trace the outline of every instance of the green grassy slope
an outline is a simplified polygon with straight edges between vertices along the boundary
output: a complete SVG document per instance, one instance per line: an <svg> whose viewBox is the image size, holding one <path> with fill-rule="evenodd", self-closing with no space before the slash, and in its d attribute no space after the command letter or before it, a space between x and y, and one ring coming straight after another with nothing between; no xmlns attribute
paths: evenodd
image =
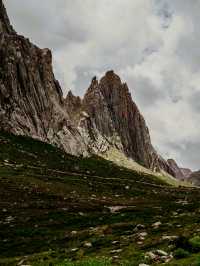
<svg viewBox="0 0 200 266"><path fill-rule="evenodd" d="M127 158L124 154L124 153L115 148L113 148L102 154L101 156L105 159L112 161L118 165L118 166L122 166L136 171L141 173L142 174L147 174L151 175L153 174L159 179L170 185L177 187L183 186L186 187L193 187L193 184L190 182L183 181L179 180L174 177L171 176L167 173L163 171L154 173L151 170L144 167L140 165L134 161L130 158Z"/></svg>
<svg viewBox="0 0 200 266"><path fill-rule="evenodd" d="M0 265L123 265L139 265L139 263L156 264L145 257L146 252L161 249L169 254L174 252L180 247L188 250L189 254L185 259L173 259L168 265L195 265L199 248L193 249L188 240L200 232L200 210L199 203L200 195L199 190L188 188L173 188L152 175L142 174L117 166L110 162L98 157L86 158L77 158L66 154L53 146L25 137L18 137L1 132L0 137ZM171 238L166 236L186 237L182 242ZM159 221L160 225L156 228L153 224Z"/></svg>

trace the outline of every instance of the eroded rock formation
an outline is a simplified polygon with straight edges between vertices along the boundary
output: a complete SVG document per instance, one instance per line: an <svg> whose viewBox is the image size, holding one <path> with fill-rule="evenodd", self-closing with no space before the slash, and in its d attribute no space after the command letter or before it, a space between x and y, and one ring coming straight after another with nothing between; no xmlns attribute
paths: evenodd
<svg viewBox="0 0 200 266"><path fill-rule="evenodd" d="M174 175L177 179L182 180L187 180L190 176L192 173L193 172L189 169L185 168L180 168L174 159L168 159L167 161L174 173Z"/></svg>
<svg viewBox="0 0 200 266"><path fill-rule="evenodd" d="M90 136L90 140L93 139L93 146L99 142L97 149L109 149L110 145L116 147L126 154L126 156L133 159L144 166L153 170L163 169L170 172L170 168L167 163L156 153L151 143L149 132L144 119L135 103L133 101L127 84L122 82L119 76L112 71L108 71L103 78L99 81L95 78L93 79L91 84L83 99L81 111L85 113L85 120L83 117L80 126L85 129L88 128L87 132ZM99 143L103 139L105 143Z"/></svg>
<svg viewBox="0 0 200 266"><path fill-rule="evenodd" d="M34 45L27 39L17 34L11 27L4 7L2 1L0 1L0 27L1 31L0 36L0 129L6 130L16 134L22 134L36 138L56 144L72 154L81 154L86 152L87 148L84 144L79 132L71 123L69 117L64 108L64 102L59 82L55 79L52 68L52 58L51 51L47 49L40 49Z"/></svg>
<svg viewBox="0 0 200 266"><path fill-rule="evenodd" d="M52 68L52 56L50 50L46 49L41 49L34 45L27 39L17 34L11 26L2 1L0 0L0 129L4 130L17 134L27 135L56 145L64 149L66 152L77 155L86 155L90 153L102 153L113 147L121 151L128 157L132 159L146 167L156 171L163 169L173 175L173 172L168 163L157 154L151 143L149 132L144 119L131 97L128 87L126 83L122 83L120 78L112 71L108 71L104 77L99 81L95 77L82 100L69 92L64 100L59 82L55 79Z"/></svg>

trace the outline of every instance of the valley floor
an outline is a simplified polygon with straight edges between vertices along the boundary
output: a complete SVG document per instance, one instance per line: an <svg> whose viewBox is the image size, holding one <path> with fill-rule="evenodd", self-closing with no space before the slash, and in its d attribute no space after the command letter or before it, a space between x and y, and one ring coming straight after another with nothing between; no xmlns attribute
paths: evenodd
<svg viewBox="0 0 200 266"><path fill-rule="evenodd" d="M101 158L96 157L90 158L77 158L66 154L50 145L24 137L16 137L0 132L0 139L0 265L44 265L77 266L130 265L137 266L141 264L152 265L159 265L163 264L173 266L177 265L184 266L192 265L196 266L200 265L200 207L199 203L200 197L200 191L195 188L173 188L157 178L148 174L141 174L116 165Z"/></svg>

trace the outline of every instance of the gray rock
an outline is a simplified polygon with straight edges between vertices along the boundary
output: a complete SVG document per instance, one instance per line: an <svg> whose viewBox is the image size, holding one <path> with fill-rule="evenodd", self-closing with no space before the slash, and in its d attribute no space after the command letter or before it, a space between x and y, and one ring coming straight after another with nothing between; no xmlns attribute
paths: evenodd
<svg viewBox="0 0 200 266"><path fill-rule="evenodd" d="M80 249L78 248L72 248L71 251L74 252L78 251Z"/></svg>
<svg viewBox="0 0 200 266"><path fill-rule="evenodd" d="M138 230L145 229L145 225L141 224L137 224L139 225L136 225L136 229Z"/></svg>
<svg viewBox="0 0 200 266"><path fill-rule="evenodd" d="M169 240L169 241L178 239L178 236L170 236L164 235L166 236L162 236L162 240Z"/></svg>
<svg viewBox="0 0 200 266"><path fill-rule="evenodd" d="M168 256L168 253L162 250L156 250L155 253L156 255L163 256Z"/></svg>
<svg viewBox="0 0 200 266"><path fill-rule="evenodd" d="M72 231L71 234L71 235L75 236L73 235L77 235L78 232L76 231Z"/></svg>
<svg viewBox="0 0 200 266"><path fill-rule="evenodd" d="M158 256L154 254L154 253L150 251L151 252L147 252L146 255L146 256L152 260L156 260Z"/></svg>
<svg viewBox="0 0 200 266"><path fill-rule="evenodd" d="M110 252L111 254L120 253L122 252L122 249L116 249L118 250L113 250Z"/></svg>
<svg viewBox="0 0 200 266"><path fill-rule="evenodd" d="M84 245L85 246L83 247L90 248L93 246L91 242L85 242Z"/></svg>
<svg viewBox="0 0 200 266"><path fill-rule="evenodd" d="M159 220L157 223L156 221L153 225L152 223L152 227L155 229L158 229L162 224Z"/></svg>
<svg viewBox="0 0 200 266"><path fill-rule="evenodd" d="M169 165L164 159L160 157L152 146L148 128L145 121L138 108L132 99L128 86L112 71L108 71L100 81L94 78L83 99L74 96L70 90L66 98L64 98L59 83L55 78L52 66L52 55L50 49L41 49L34 45L27 39L17 34L11 26L5 9L2 0L0 0L0 52L1 56L0 71L0 130L8 131L17 135L25 135L50 143L59 147L71 154L87 156L91 154L95 154L104 153L113 147L119 150L129 157L146 167L154 171L159 171L163 169L171 174L174 174Z"/></svg>
<svg viewBox="0 0 200 266"><path fill-rule="evenodd" d="M146 238L145 237L149 234L147 232L142 232L137 235L140 237Z"/></svg>

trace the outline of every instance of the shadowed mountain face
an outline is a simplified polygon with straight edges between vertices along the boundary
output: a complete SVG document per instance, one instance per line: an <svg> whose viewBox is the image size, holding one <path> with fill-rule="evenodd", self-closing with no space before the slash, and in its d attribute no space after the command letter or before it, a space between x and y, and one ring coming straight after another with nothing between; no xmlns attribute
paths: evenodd
<svg viewBox="0 0 200 266"><path fill-rule="evenodd" d="M200 170L198 171L196 171L192 173L189 177L189 181L195 185L198 186L200 186Z"/></svg>
<svg viewBox="0 0 200 266"><path fill-rule="evenodd" d="M163 169L171 174L174 174L168 163L159 156L152 146L147 126L135 103L133 102L127 85L121 82L120 78L112 71L107 72L105 76L98 82L96 78L93 79L91 84L83 99L76 97L70 92L65 100L63 97L62 91L58 82L54 76L52 68L52 56L50 50L46 49L40 49L34 45L27 39L17 34L11 26L4 7L2 1L0 0L0 129L17 134L30 136L56 145L62 148L67 152L76 155L86 155L92 153L102 153L113 147L121 151L127 156L146 167L156 171Z"/></svg>
<svg viewBox="0 0 200 266"><path fill-rule="evenodd" d="M3 6L2 1L0 1L0 23L1 27L0 42L0 129L6 130L16 134L26 135L58 145L70 153L75 154L82 154L87 150L77 129L71 125L69 118L63 107L63 100L61 88L53 73L52 66L52 56L50 50L46 49L40 49L34 45L27 39L17 34L13 31Z"/></svg>
<svg viewBox="0 0 200 266"><path fill-rule="evenodd" d="M8 17L4 6L2 0L0 2L0 34L3 33L7 33L11 34L14 33L14 30L11 25Z"/></svg>
<svg viewBox="0 0 200 266"><path fill-rule="evenodd" d="M192 172L191 169L185 168L180 168L182 173L183 173L184 178L187 179L191 176Z"/></svg>
<svg viewBox="0 0 200 266"><path fill-rule="evenodd" d="M151 143L149 132L144 119L140 113L137 106L133 101L127 85L126 83L122 83L120 78L112 71L108 71L104 77L99 81L95 78L93 79L91 84L83 99L81 109L79 103L77 106L76 114L82 112L80 115L79 126L82 129L83 133L89 141L88 145L90 149L94 151L103 152L112 147L115 147L123 152L126 156L131 158L138 162L144 166L153 170L158 170L163 169L170 173L170 168L166 162L159 156L158 156ZM69 101L66 105L70 105Z"/></svg>
<svg viewBox="0 0 200 266"><path fill-rule="evenodd" d="M173 168L174 174L174 175L177 179L182 180L187 180L190 176L192 173L193 172L189 169L185 168L181 168L179 167L174 159L168 159L167 161L171 168L172 170Z"/></svg>

